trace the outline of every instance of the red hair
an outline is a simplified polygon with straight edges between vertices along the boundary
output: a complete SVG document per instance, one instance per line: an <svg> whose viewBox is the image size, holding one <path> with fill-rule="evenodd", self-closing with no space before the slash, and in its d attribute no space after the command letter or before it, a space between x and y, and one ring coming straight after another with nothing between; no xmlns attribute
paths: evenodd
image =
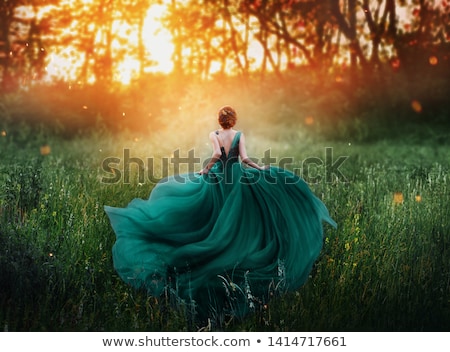
<svg viewBox="0 0 450 352"><path fill-rule="evenodd" d="M235 125L237 118L237 114L235 110L232 107L228 106L224 106L219 110L218 115L218 121L222 128L227 129L232 127Z"/></svg>

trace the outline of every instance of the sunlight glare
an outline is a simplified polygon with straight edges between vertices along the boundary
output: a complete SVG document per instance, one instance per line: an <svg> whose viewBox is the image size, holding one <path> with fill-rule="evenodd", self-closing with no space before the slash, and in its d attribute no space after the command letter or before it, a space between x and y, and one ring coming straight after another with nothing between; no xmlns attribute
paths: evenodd
<svg viewBox="0 0 450 352"><path fill-rule="evenodd" d="M46 73L46 81L51 82L55 80L61 79L65 81L69 81L76 77L78 69L77 65L74 65L74 62L80 62L82 59L81 54L76 52L73 48L67 47L56 53L52 53L49 57L49 61L45 69Z"/></svg>
<svg viewBox="0 0 450 352"><path fill-rule="evenodd" d="M96 78L92 71L92 65L109 50L109 54L114 61L111 68L113 81L126 85L130 84L132 80L138 78L143 73L158 73L167 74L172 72L174 67L173 58L175 47L170 31L164 27L163 17L167 12L171 0L161 0L150 4L147 10L143 12L144 18L143 27L139 28L136 23L132 24L121 18L113 18L111 33L112 39L109 43L107 29L102 23L87 23L85 32L94 34L94 49L92 53L87 53L85 48L79 49L76 44L47 46L40 49L46 51L45 82L82 80L89 84L95 82ZM26 46L29 45L26 38L30 25L30 19L35 18L40 21L49 18L51 26L55 24L52 19L57 17L60 8L68 8L75 5L73 0L63 0L57 5L45 5L34 7L27 5L17 7L13 16L19 19L16 24L18 31L15 38ZM234 20L233 24L235 29L241 34L248 30L248 45L246 55L248 62L248 69L252 71L260 69L265 63L264 59L265 55L262 45L256 40L258 33L258 20L252 16L247 24L248 28L238 20ZM296 48L292 48L293 56L288 60L285 53L272 53L273 59L281 70L306 63L304 56ZM228 74L236 73L236 59L231 57L225 61L225 65L219 60L211 60L206 76L222 71ZM397 7L397 19L400 25L410 25L414 4ZM72 32L76 32L81 21L74 19L69 26L60 28L58 34L62 38L71 38ZM92 11L96 2L92 0L76 0L76 7L85 12ZM191 57L192 48L187 45L183 45L182 50L183 57ZM433 66L439 64L438 58L434 55L429 58L429 64ZM391 64L393 69L398 69L400 65L399 59L392 59ZM222 44L220 40L212 39L211 45L219 49ZM219 29L224 27L223 19L217 16L216 25ZM273 71L273 65L268 64L263 68L268 71ZM337 56L333 61L343 64L342 57ZM336 82L340 84L342 77L336 76ZM393 48L385 49L391 53L395 52ZM417 112L417 103L412 108ZM303 30L302 23L299 30ZM14 55L11 49L10 56Z"/></svg>
<svg viewBox="0 0 450 352"><path fill-rule="evenodd" d="M141 64L139 60L131 58L128 58L117 64L117 72L114 78L114 80L118 81L125 85L127 85L131 83L131 81L135 75L139 72L139 69Z"/></svg>
<svg viewBox="0 0 450 352"><path fill-rule="evenodd" d="M162 26L161 19L166 9L166 4L152 5L148 10L144 25L143 36L144 45L150 54L150 58L155 62L155 64L145 69L146 72L157 72L168 73L173 70L172 56L174 51L174 46L172 42L172 37L169 31Z"/></svg>

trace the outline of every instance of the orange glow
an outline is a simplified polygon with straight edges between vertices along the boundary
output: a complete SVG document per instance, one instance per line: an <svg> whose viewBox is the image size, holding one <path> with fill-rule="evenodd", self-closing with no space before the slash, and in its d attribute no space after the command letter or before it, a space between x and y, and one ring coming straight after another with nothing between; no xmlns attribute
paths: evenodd
<svg viewBox="0 0 450 352"><path fill-rule="evenodd" d="M430 65L437 65L438 63L438 58L435 56L430 56L429 61Z"/></svg>
<svg viewBox="0 0 450 352"><path fill-rule="evenodd" d="M151 58L157 63L147 70L151 72L159 72L168 73L172 71L173 67L172 57L174 50L174 46L172 40L172 36L168 30L162 27L161 18L166 10L166 5L153 5L148 11L144 26L143 35L144 44L151 54Z"/></svg>
<svg viewBox="0 0 450 352"><path fill-rule="evenodd" d="M422 106L420 102L416 100L414 100L411 102L411 106L413 110L417 113L420 113L422 110Z"/></svg>
<svg viewBox="0 0 450 352"><path fill-rule="evenodd" d="M52 81L60 79L66 81L70 81L77 77L77 73L81 62L83 61L81 52L77 52L74 48L68 47L56 52L50 54L49 59L47 65L45 69L46 73L46 81Z"/></svg>
<svg viewBox="0 0 450 352"><path fill-rule="evenodd" d="M404 199L403 200L403 196L402 192L395 192L393 198L393 199L394 204L402 204Z"/></svg>
<svg viewBox="0 0 450 352"><path fill-rule="evenodd" d="M1 136L4 137L6 137L7 134L5 130L2 130L1 132Z"/></svg>
<svg viewBox="0 0 450 352"><path fill-rule="evenodd" d="M422 200L422 199L421 195L416 195L415 198L416 203L417 202L421 202Z"/></svg>
<svg viewBox="0 0 450 352"><path fill-rule="evenodd" d="M309 125L313 125L314 121L314 118L311 116L309 116L305 118L305 124L311 126Z"/></svg>
<svg viewBox="0 0 450 352"><path fill-rule="evenodd" d="M394 58L391 62L391 64L392 68L397 69L400 67L400 60L398 58Z"/></svg>
<svg viewBox="0 0 450 352"><path fill-rule="evenodd" d="M59 0L57 5L19 6L14 13L19 28L18 32L28 32L32 18L47 21L52 33L43 35L52 42L57 43L42 48L46 53L45 81L50 82L61 80L73 85L79 80L89 84L95 82L98 68L103 60L111 66L107 77L126 86L143 73L169 73L173 71L174 64L172 59L175 51L173 36L163 23L162 18L167 12L169 4L174 4L174 0L167 0L136 2L138 8L145 17L140 25L123 17L126 12L121 8L128 3L110 1L111 10L104 10L104 16L92 16L98 9L99 2L95 0ZM233 25L239 35L246 36L246 56L249 70L259 70L264 61L265 53L263 47L256 38L259 33L259 23L255 16L249 16L249 22L245 24L239 19L232 17ZM304 64L306 60L297 48L292 48L292 56L282 51L278 52L274 50L271 55L278 68L282 70ZM205 78L223 69L227 73L236 73L235 57L224 62L214 59L209 62L205 74ZM413 13L411 6L397 7L399 26L409 30L412 14L417 16L417 9ZM182 46L181 55L186 57L195 53L193 49L187 41ZM228 26L222 15L217 14L214 24L219 30ZM300 20L295 27L302 35L308 31L308 24ZM213 38L209 45L220 50L221 39ZM345 56L340 53L333 60L338 64L345 64ZM385 43L385 50L392 54L394 49L391 43ZM264 3L258 0L250 5L257 10ZM19 45L25 46L24 41L29 40L22 36L16 38ZM397 58L390 62L394 69L399 67L400 62ZM430 65L436 65L439 61L433 56L429 58ZM94 18L91 22L79 18L85 14L89 14L89 18ZM337 75L334 80L338 83L343 82L343 76ZM264 69L270 71L274 69L269 63ZM92 51L86 46L87 42L92 46ZM59 27L59 21L65 23ZM68 14L73 11L73 18Z"/></svg>
<svg viewBox="0 0 450 352"><path fill-rule="evenodd" d="M44 156L48 155L51 153L51 149L50 146L46 145L44 145L40 147L40 154Z"/></svg>
<svg viewBox="0 0 450 352"><path fill-rule="evenodd" d="M133 79L138 77L140 73L156 72L167 73L171 72L173 68L172 56L174 51L171 33L162 26L161 18L166 10L166 5L164 1L160 4L153 4L148 10L142 28L142 38L140 38L138 28L125 23L122 19L115 19L111 26L111 32L114 38L111 44L111 49L113 57L118 53L121 59L113 61L113 80L125 85L130 84ZM71 45L67 46L56 46L52 48L52 52L48 55L46 69L46 81L51 82L56 80L73 81L79 76L82 69L85 64L86 54L80 51L77 47ZM105 41L105 33L101 27L92 22L86 30L94 34L94 45L102 45ZM81 10L90 12L95 4L94 0L80 0L79 4L73 4L69 1L61 2L62 6L78 6ZM76 20L72 25L62 30L61 37L70 36L72 32L76 32L78 24ZM136 52L141 40L144 49L144 59L147 63L141 62ZM96 78L88 74L86 83L94 83ZM30 7L24 6L28 17L32 12ZM126 40L126 48L123 47Z"/></svg>

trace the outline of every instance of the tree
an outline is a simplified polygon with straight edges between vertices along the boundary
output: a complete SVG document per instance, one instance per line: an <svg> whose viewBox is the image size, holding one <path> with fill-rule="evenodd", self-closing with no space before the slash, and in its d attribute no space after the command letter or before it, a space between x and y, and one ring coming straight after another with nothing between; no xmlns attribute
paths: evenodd
<svg viewBox="0 0 450 352"><path fill-rule="evenodd" d="M0 1L0 56L1 78L1 91L8 91L14 90L20 87L26 87L44 77L46 61L48 46L47 38L51 31L49 23L49 14L43 10L47 7L58 4L58 0L13 0L13 1Z"/></svg>
<svg viewBox="0 0 450 352"><path fill-rule="evenodd" d="M383 39L391 43L395 38L397 30L396 29L396 9L395 0L378 1L374 7L372 7L369 0L363 0L362 7L370 33L370 37L372 44L372 52L370 60L373 66L378 66L380 63L380 58L379 53L380 45ZM384 9L382 12L382 5L384 1Z"/></svg>
<svg viewBox="0 0 450 352"><path fill-rule="evenodd" d="M174 64L174 71L176 76L191 75L197 75L205 79L211 74L213 64L218 63L222 72L226 70L228 62L232 57L231 52L239 56L240 43L239 33L234 29L230 9L224 7L223 0L185 1L172 0L163 22L172 34L175 50L173 58ZM235 57L235 62L240 69L244 67L239 57Z"/></svg>
<svg viewBox="0 0 450 352"><path fill-rule="evenodd" d="M55 28L54 47L59 53L66 52L67 60L71 56L76 67L76 81L84 83L94 83L110 87L111 83L122 79L119 71L123 62L127 60L134 60L141 63L135 72L136 76L143 75L147 66L151 64L144 41L144 21L151 2L147 0L94 0L88 4L80 0L75 0L58 7L55 14L56 22Z"/></svg>
<svg viewBox="0 0 450 352"><path fill-rule="evenodd" d="M331 13L336 20L340 31L342 32L349 42L349 49L351 66L355 71L358 61L365 70L368 66L368 64L360 43L357 31L356 10L356 0L348 0L341 5L339 0L329 0L329 4Z"/></svg>
<svg viewBox="0 0 450 352"><path fill-rule="evenodd" d="M353 73L361 70L367 74L397 57L404 67L413 67L433 55L442 62L447 57L450 26L450 7L446 1L431 3L424 0L184 0L157 1L168 8L163 23L171 33L175 49L173 57L175 77L186 75L207 79L214 73L247 76L251 70L259 70L263 76L269 70L281 77L286 69L302 66L312 67L318 72L326 72L331 66L349 63ZM100 83L106 86L121 80L120 71L126 62L134 62L133 75L141 78L152 63L150 53L159 49L144 42L146 17L149 9L156 2L148 0L8 0L0 1L0 76L2 90L15 89L21 85L43 80L51 67L66 64L67 78L82 83ZM261 57L252 57L249 53L250 48L256 41L261 48ZM402 23L398 12L410 13L412 20Z"/></svg>
<svg viewBox="0 0 450 352"><path fill-rule="evenodd" d="M259 31L256 36L264 50L264 55L261 70L265 71L267 61L276 73L280 74L282 59L285 63L285 67L294 67L298 65L305 65L317 68L327 67L331 64L336 53L335 46L333 42L336 24L331 15L328 3L323 0L284 0L278 1L246 0L242 2L241 11L257 19L259 26Z"/></svg>
<svg viewBox="0 0 450 352"><path fill-rule="evenodd" d="M413 77L422 72L426 68L430 68L438 65L443 68L447 65L450 55L450 3L443 1L436 3L429 3L423 0L413 1L405 1L401 4L412 16L412 21L408 23L403 23L401 27L397 29L397 34L393 42L399 61L399 65L404 69Z"/></svg>
<svg viewBox="0 0 450 352"><path fill-rule="evenodd" d="M20 1L2 1L0 4L0 14L1 12L0 21L0 62L2 69L1 76L2 74L2 90L5 91L12 89L15 84L11 70L12 59L13 54L12 49L12 44L10 40L10 36L11 26L14 21L14 17L15 9L20 5Z"/></svg>

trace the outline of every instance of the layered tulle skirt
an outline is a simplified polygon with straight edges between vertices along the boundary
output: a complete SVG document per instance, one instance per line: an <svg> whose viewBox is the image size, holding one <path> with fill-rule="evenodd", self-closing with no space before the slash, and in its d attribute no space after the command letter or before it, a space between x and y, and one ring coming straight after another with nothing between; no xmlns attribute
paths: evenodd
<svg viewBox="0 0 450 352"><path fill-rule="evenodd" d="M206 175L193 174L175 175L160 181L152 190L148 199L134 199L124 208L104 206L116 236L116 241L113 247L113 260L116 271L124 281L137 288L142 288L157 296L170 289L182 300L195 303L204 312L231 304L228 300L232 295L235 306L242 314L258 300L265 300L270 290L280 285L286 290L295 290L304 284L323 246L323 222L336 226L323 202L313 194L308 186L301 178L289 171L275 167L262 171L243 167L238 162L226 168L225 172L219 167L215 167Z"/></svg>

